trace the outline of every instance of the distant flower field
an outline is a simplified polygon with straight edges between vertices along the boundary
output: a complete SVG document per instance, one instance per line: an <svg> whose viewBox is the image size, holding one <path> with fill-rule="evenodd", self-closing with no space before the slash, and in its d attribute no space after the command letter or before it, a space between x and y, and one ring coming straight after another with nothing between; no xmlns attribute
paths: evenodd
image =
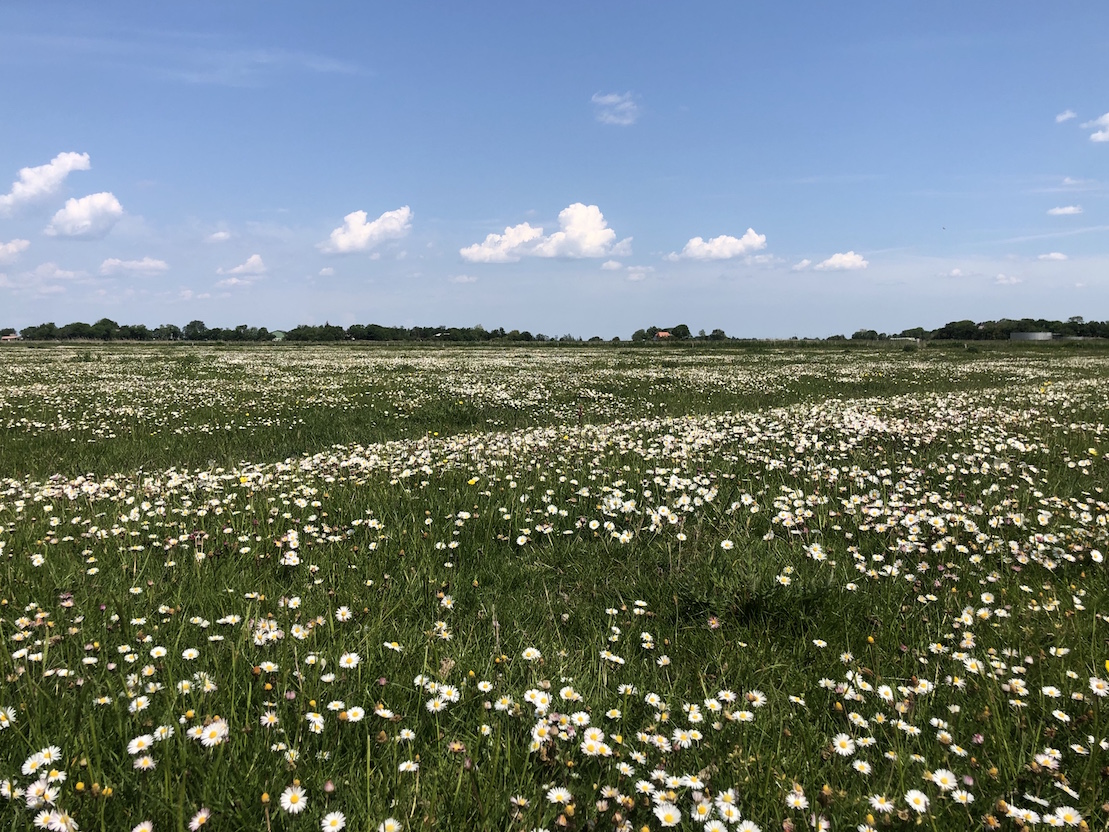
<svg viewBox="0 0 1109 832"><path fill-rule="evenodd" d="M0 358L0 829L640 830L1105 828L1109 820L1109 427L1109 356L1088 352L575 349L368 349L339 347L10 347Z"/></svg>

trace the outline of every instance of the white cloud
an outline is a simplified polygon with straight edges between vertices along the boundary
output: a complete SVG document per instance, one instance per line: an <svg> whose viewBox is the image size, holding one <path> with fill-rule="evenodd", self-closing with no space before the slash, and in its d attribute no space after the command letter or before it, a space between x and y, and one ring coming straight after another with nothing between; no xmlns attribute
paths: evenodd
<svg viewBox="0 0 1109 832"><path fill-rule="evenodd" d="M1055 116L1055 123L1063 123L1076 117L1078 115L1072 110L1068 109Z"/></svg>
<svg viewBox="0 0 1109 832"><path fill-rule="evenodd" d="M458 284L471 284L477 282L478 277L465 274L458 274L460 275L455 275L448 278L450 282Z"/></svg>
<svg viewBox="0 0 1109 832"><path fill-rule="evenodd" d="M243 263L235 267L225 270L221 268L216 270L218 274L239 275L259 275L264 274L267 270L262 258L259 254L253 254ZM219 285L237 285L233 282L221 281Z"/></svg>
<svg viewBox="0 0 1109 832"><path fill-rule="evenodd" d="M1015 285L1023 282L1020 278L1000 273L996 277L994 282L998 285Z"/></svg>
<svg viewBox="0 0 1109 832"><path fill-rule="evenodd" d="M945 276L955 278L966 276L964 272L959 268L954 268Z"/></svg>
<svg viewBox="0 0 1109 832"><path fill-rule="evenodd" d="M231 233L225 230L221 230L212 233L205 239L209 242L221 242L231 239Z"/></svg>
<svg viewBox="0 0 1109 832"><path fill-rule="evenodd" d="M670 253L666 259L673 261L684 259L705 260L719 260L735 258L766 247L766 236L757 233L749 227L741 239L726 234L705 241L701 236L691 238L679 253Z"/></svg>
<svg viewBox="0 0 1109 832"><path fill-rule="evenodd" d="M1067 255L1060 252L1050 252L1050 253L1038 255L1038 259L1044 261L1064 261L1068 259Z"/></svg>
<svg viewBox="0 0 1109 832"><path fill-rule="evenodd" d="M328 253L350 253L368 250L385 241L404 237L410 231L412 212L408 205L398 209L386 212L372 222L367 222L367 215L365 211L356 211L344 216L344 225L332 231L328 240L317 245L321 251Z"/></svg>
<svg viewBox="0 0 1109 832"><path fill-rule="evenodd" d="M72 198L68 200L63 208L56 212L44 233L48 235L88 239L100 238L107 234L123 215L123 208L115 196L109 192L102 192L83 197L79 199Z"/></svg>
<svg viewBox="0 0 1109 832"><path fill-rule="evenodd" d="M460 250L461 257L468 262L493 263L516 262L525 254L530 254L529 247L542 237L543 228L533 227L527 222L506 228L503 234L489 233L482 243L469 246Z"/></svg>
<svg viewBox="0 0 1109 832"><path fill-rule="evenodd" d="M627 269L626 280L636 282L646 279L645 278L655 271L653 267L645 266L632 266Z"/></svg>
<svg viewBox="0 0 1109 832"><path fill-rule="evenodd" d="M623 264L618 261L614 260L609 260L604 262L601 266L602 270L611 271L619 270L623 268Z"/></svg>
<svg viewBox="0 0 1109 832"><path fill-rule="evenodd" d="M318 274L323 277L327 277L334 276L335 272L334 268L330 267L325 267L320 270Z"/></svg>
<svg viewBox="0 0 1109 832"><path fill-rule="evenodd" d="M845 253L837 253L813 267L817 270L827 271L850 270L857 270L866 269L870 263L861 256L853 251L849 251Z"/></svg>
<svg viewBox="0 0 1109 832"><path fill-rule="evenodd" d="M100 267L100 275L125 274L132 274L149 276L165 272L169 267L165 261L145 257L141 260L132 260L126 261L116 258L110 258L103 261Z"/></svg>
<svg viewBox="0 0 1109 832"><path fill-rule="evenodd" d="M60 269L55 262L47 262L41 264L28 274L29 276L37 280L47 280L60 279L64 280L73 279L86 276L83 272Z"/></svg>
<svg viewBox="0 0 1109 832"><path fill-rule="evenodd" d="M256 280L252 277L242 277L232 276L216 282L216 286L222 288L228 288L240 286L251 286Z"/></svg>
<svg viewBox="0 0 1109 832"><path fill-rule="evenodd" d="M47 164L35 167L27 167L19 170L19 178L13 183L10 193L0 196L0 215L8 215L19 205L39 200L55 193L61 186L68 174L75 170L88 170L90 166L89 154L85 153L65 152L59 154Z"/></svg>
<svg viewBox="0 0 1109 832"><path fill-rule="evenodd" d="M1086 129L1097 128L1090 136L1090 140L1096 142L1109 142L1109 112L1098 118L1082 124L1081 127Z"/></svg>
<svg viewBox="0 0 1109 832"><path fill-rule="evenodd" d="M598 206L574 203L559 213L560 230L544 237L542 227L534 227L526 222L506 228L504 234L489 234L483 242L459 250L461 257L468 262L493 263L518 262L523 256L579 258L622 256L630 254L631 237L615 243L617 233L608 226Z"/></svg>
<svg viewBox="0 0 1109 832"><path fill-rule="evenodd" d="M598 206L575 203L560 211L559 218L561 230L540 241L535 250L536 256L583 258L630 254L631 237L615 244L616 232L608 226Z"/></svg>
<svg viewBox="0 0 1109 832"><path fill-rule="evenodd" d="M1083 210L1081 206L1075 205L1055 207L1047 211L1047 214L1053 216L1065 216L1082 214Z"/></svg>
<svg viewBox="0 0 1109 832"><path fill-rule="evenodd" d="M636 122L640 114L640 110L631 91L623 94L611 93L604 94L600 93L594 94L591 99L594 106L595 117L598 122L605 124L623 126L630 126Z"/></svg>
<svg viewBox="0 0 1109 832"><path fill-rule="evenodd" d="M805 258L800 261L791 267L791 270L796 271L801 271L805 270L812 265L812 260Z"/></svg>
<svg viewBox="0 0 1109 832"><path fill-rule="evenodd" d="M7 263L12 261L30 246L30 241L23 239L15 239L6 243L0 243L0 263Z"/></svg>

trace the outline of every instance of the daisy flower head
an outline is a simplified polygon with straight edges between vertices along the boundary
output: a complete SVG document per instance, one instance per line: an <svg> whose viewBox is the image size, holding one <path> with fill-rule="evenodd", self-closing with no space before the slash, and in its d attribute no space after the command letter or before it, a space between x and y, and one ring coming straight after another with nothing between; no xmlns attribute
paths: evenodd
<svg viewBox="0 0 1109 832"><path fill-rule="evenodd" d="M326 814L321 821L321 828L322 832L337 832L346 827L346 820L345 815L341 812L336 811Z"/></svg>
<svg viewBox="0 0 1109 832"><path fill-rule="evenodd" d="M340 657L339 666L345 669L352 669L357 668L360 663L361 659L358 653L345 653Z"/></svg>
<svg viewBox="0 0 1109 832"><path fill-rule="evenodd" d="M528 647L521 654L522 658L527 661L536 661L542 657L541 652L537 649L533 647Z"/></svg>
<svg viewBox="0 0 1109 832"><path fill-rule="evenodd" d="M940 790L945 792L953 790L957 784L957 780L953 772L949 770L940 768L935 770L932 774L932 781Z"/></svg>
<svg viewBox="0 0 1109 832"><path fill-rule="evenodd" d="M871 808L880 813L884 814L888 814L893 812L895 808L895 804L884 795L871 795L868 799Z"/></svg>
<svg viewBox="0 0 1109 832"><path fill-rule="evenodd" d="M211 815L211 810L205 807L196 812L190 821L189 828L192 832L196 832L202 827L206 825Z"/></svg>
<svg viewBox="0 0 1109 832"><path fill-rule="evenodd" d="M654 807L654 813L663 827L670 827L677 826L681 821L682 816L680 811L674 804L667 802L663 802Z"/></svg>
<svg viewBox="0 0 1109 832"><path fill-rule="evenodd" d="M904 799L910 808L919 814L927 810L929 803L928 797L921 790L912 789L907 792Z"/></svg>
<svg viewBox="0 0 1109 832"><path fill-rule="evenodd" d="M389 817L378 826L378 832L399 832L403 828L401 824L396 818Z"/></svg>
<svg viewBox="0 0 1109 832"><path fill-rule="evenodd" d="M280 797L280 804L283 810L291 814L298 814L306 809L308 804L308 800L304 789L298 784L293 784L286 788L282 793Z"/></svg>
<svg viewBox="0 0 1109 832"><path fill-rule="evenodd" d="M572 801L572 795L570 791L561 787L555 787L548 790L546 794L547 800L551 803L565 805Z"/></svg>
<svg viewBox="0 0 1109 832"><path fill-rule="evenodd" d="M835 736L832 741L833 749L840 756L850 756L855 753L856 747L854 740L847 733L840 733Z"/></svg>
<svg viewBox="0 0 1109 832"><path fill-rule="evenodd" d="M154 827L153 822L149 820L145 820L134 826L131 832L153 832Z"/></svg>

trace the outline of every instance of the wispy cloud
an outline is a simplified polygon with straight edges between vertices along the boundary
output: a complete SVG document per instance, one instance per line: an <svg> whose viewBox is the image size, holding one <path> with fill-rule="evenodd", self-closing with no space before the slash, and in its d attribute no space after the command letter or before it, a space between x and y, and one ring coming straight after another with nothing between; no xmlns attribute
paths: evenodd
<svg viewBox="0 0 1109 832"><path fill-rule="evenodd" d="M1061 206L1052 208L1047 211L1047 214L1051 216L1065 216L1078 215L1083 213L1083 208L1079 205L1070 205L1068 206Z"/></svg>
<svg viewBox="0 0 1109 832"><path fill-rule="evenodd" d="M1109 113L1107 113L1091 121L1082 124L1081 127L1085 129L1096 129L1090 136L1090 140L1094 142L1109 142Z"/></svg>
<svg viewBox="0 0 1109 832"><path fill-rule="evenodd" d="M1072 110L1068 109L1055 116L1055 123L1062 123L1075 118L1078 114Z"/></svg>
<svg viewBox="0 0 1109 832"><path fill-rule="evenodd" d="M592 96L591 101L594 106L594 113L597 121L604 124L623 126L629 126L635 123L640 115L640 109L632 93L628 92L623 94L611 93L597 93Z"/></svg>
<svg viewBox="0 0 1109 832"><path fill-rule="evenodd" d="M244 44L222 36L159 30L131 30L115 36L79 36L27 34L0 36L0 51L31 60L96 62L101 65L129 71L139 71L148 76L187 83L239 87L258 87L277 76L292 73L341 74L352 75L365 73L364 69L353 63L310 52Z"/></svg>
<svg viewBox="0 0 1109 832"><path fill-rule="evenodd" d="M159 274L168 270L169 266L165 261L144 256L141 260L123 260L116 258L110 258L103 261L99 270L101 275L127 274L149 276Z"/></svg>

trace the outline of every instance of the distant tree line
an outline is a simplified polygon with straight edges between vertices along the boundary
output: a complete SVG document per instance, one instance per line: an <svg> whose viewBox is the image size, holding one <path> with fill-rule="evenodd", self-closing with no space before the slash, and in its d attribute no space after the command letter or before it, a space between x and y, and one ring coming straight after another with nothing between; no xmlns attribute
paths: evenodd
<svg viewBox="0 0 1109 832"><path fill-rule="evenodd" d="M867 329L858 330L851 336L850 340L887 340L891 338L914 338L922 340L983 340L1010 340L1011 333L1036 332L1049 332L1059 337L1109 338L1109 322L1087 321L1081 316L1074 316L1064 321L1028 318L978 322L970 320L952 321L935 330L929 330L919 327L904 330L894 335ZM845 335L835 335L826 340L848 340Z"/></svg>
<svg viewBox="0 0 1109 832"><path fill-rule="evenodd" d="M480 325L469 327L395 327L376 324L356 324L346 328L328 323L321 325L300 325L286 332L243 324L233 328L207 327L201 320L194 320L182 327L172 324L150 328L142 324L119 324L106 317L93 323L73 322L60 327L52 322L24 328L17 333L25 340L47 341L56 340L230 342L266 342L276 340L304 342L367 341L390 342L583 342L583 338L570 334L554 337L525 330L486 329ZM979 322L967 320L949 322L935 331L917 327L893 334L862 328L849 336L839 334L828 337L827 341L886 341L892 338L913 338L923 340L1008 340L1013 332L1049 332L1061 337L1109 338L1109 322L1087 321L1079 315L1063 321L1026 318ZM719 342L736 340L719 328L707 333L702 329L695 336L685 323L666 328L652 326L636 330L630 338L633 343L668 341L693 342ZM0 336L17 334L15 328L0 328ZM602 338L593 335L588 342L601 342Z"/></svg>
<svg viewBox="0 0 1109 832"><path fill-rule="evenodd" d="M469 327L393 327L374 324L356 324L346 328L328 323L321 325L300 325L286 332L242 325L232 328L207 327L203 321L194 320L182 327L167 323L152 329L144 324L119 324L109 318L103 318L92 324L77 322L59 326L52 322L24 328L17 333L25 340L48 341L56 340L230 342L266 342L276 340L303 342L364 341L439 341L472 342L506 341L519 342L581 342L582 338L569 334L558 337L528 331L497 329L487 330L480 325ZM0 335L17 334L11 327L0 329ZM588 340L595 342L603 340L596 336Z"/></svg>

